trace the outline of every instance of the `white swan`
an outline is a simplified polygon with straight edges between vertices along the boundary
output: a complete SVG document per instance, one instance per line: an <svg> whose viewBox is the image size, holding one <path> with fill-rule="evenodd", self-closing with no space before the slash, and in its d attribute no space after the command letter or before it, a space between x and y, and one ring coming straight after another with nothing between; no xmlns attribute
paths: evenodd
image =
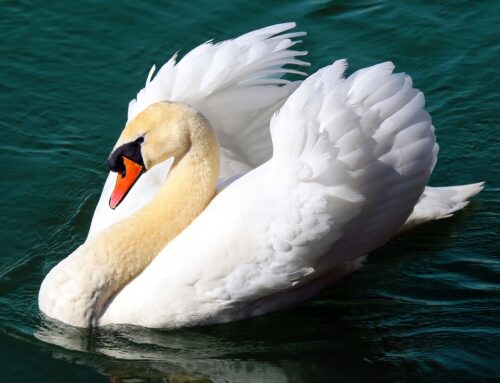
<svg viewBox="0 0 500 383"><path fill-rule="evenodd" d="M388 241L396 233L426 221L446 217L466 205L466 200L481 190L482 184L440 188L425 187L436 161L438 149L430 116L424 109L424 97L405 74L393 74L392 62L363 69L345 79L346 61L340 60L316 72L301 84L281 79L286 72L299 73L283 67L290 64L307 65L296 58L306 53L290 49L299 33L279 34L296 26L289 23L265 28L216 45L207 42L189 53L177 65L173 57L151 80L153 68L143 89L129 107L129 120L109 159L111 172L96 210L87 241L50 271L40 287L39 307L47 315L72 325L84 327L122 323L165 328L230 321L287 307L303 300L358 268L368 253ZM217 182L222 190L215 196Z"/></svg>

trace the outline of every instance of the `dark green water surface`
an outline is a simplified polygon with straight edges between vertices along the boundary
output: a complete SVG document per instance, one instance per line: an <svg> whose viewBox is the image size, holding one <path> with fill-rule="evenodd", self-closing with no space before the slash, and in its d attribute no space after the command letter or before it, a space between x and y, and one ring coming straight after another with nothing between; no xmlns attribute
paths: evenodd
<svg viewBox="0 0 500 383"><path fill-rule="evenodd" d="M0 332L0 380L8 382L193 381L245 381L260 382L487 381L500 380L500 341L499 172L500 6L498 1L455 2L317 1L232 1L197 0L180 2L46 1L0 1L0 167L1 171ZM135 328L83 331L45 321L37 310L37 294L40 283L49 269L84 240L107 172L106 158L125 122L128 102L142 86L151 64L161 64L179 49L183 53L212 37L221 40L274 23L294 20L309 33L303 44L312 63L309 73L339 58L348 57L353 70L385 60L394 60L398 70L412 74L415 85L424 91L442 149L432 182L435 186L486 181L486 188L464 211L449 219L426 225L374 252L363 270L296 309L231 324L174 331L160 331Z"/></svg>

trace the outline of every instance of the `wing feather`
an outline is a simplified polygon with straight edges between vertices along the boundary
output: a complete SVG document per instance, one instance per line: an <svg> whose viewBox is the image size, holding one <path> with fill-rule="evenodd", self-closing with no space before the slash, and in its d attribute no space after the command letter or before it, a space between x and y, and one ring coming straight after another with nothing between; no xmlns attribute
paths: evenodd
<svg viewBox="0 0 500 383"><path fill-rule="evenodd" d="M162 66L156 76L148 80L145 87L130 104L128 116L129 120L153 103L165 100L189 104L202 113L209 119L223 147L232 150L240 156L240 160L253 167L262 163L271 156L271 146L268 125L271 115L283 100L299 85L282 78L287 72L301 75L305 73L284 66L291 65L305 66L309 64L296 58L307 54L307 52L289 49L298 43L292 39L306 34L302 32L282 33L295 27L295 23L285 23L268 27L245 34L235 39L215 44L210 41L199 46L186 55L176 64L175 56ZM260 137L256 142L256 148L244 139L249 135ZM268 151L261 150L263 142L267 142ZM267 118L260 118L260 125L253 121L263 115ZM227 176L234 174L223 174Z"/></svg>
<svg viewBox="0 0 500 383"><path fill-rule="evenodd" d="M255 301L279 292L298 288L323 275L352 262L390 239L408 217L424 188L432 169L435 155L435 138L430 117L424 109L425 104L423 94L412 87L411 79L407 75L392 74L393 63L384 63L356 72L344 81L343 74L347 64L341 60L311 76L292 95L271 121L271 130L274 152L265 172L261 169L260 182L266 185L265 192L254 191L259 197L254 201L273 208L265 217L259 210L259 219L266 217L269 221L262 232L253 233L261 242L258 254L223 277L223 283L216 283L216 290L212 289L213 281L204 279L197 282L198 289L213 297L216 291L232 301ZM241 185L250 188L244 177L235 183L234 188L243 193ZM247 214L256 219L255 213L244 209Z"/></svg>

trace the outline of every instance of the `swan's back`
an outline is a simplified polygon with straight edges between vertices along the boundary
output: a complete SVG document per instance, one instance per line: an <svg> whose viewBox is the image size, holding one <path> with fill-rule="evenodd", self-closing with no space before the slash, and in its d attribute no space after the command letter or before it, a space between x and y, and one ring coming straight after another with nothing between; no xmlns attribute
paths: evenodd
<svg viewBox="0 0 500 383"><path fill-rule="evenodd" d="M290 97L271 121L271 134L273 142L273 157L267 162L233 183L220 193L197 219L164 249L143 273L122 290L109 307L100 324L129 323L155 327L172 327L189 324L221 322L258 314L287 306L305 298L330 282L328 275L342 270L391 238L408 217L423 191L436 160L437 147L430 117L424 109L424 96L412 87L411 79L403 74L392 74L393 63L384 63L359 71L344 80L346 61L340 60L309 77Z"/></svg>

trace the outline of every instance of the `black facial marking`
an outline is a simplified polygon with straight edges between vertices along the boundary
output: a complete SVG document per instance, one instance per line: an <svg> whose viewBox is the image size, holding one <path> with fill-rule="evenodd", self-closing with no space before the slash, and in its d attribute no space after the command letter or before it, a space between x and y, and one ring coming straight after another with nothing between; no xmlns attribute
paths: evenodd
<svg viewBox="0 0 500 383"><path fill-rule="evenodd" d="M122 173L125 172L125 168L122 157L125 157L139 164L144 167L143 159L141 152L141 145L145 138L141 136L134 141L123 145L119 147L111 153L108 159L108 165L110 170L114 172L118 172Z"/></svg>

